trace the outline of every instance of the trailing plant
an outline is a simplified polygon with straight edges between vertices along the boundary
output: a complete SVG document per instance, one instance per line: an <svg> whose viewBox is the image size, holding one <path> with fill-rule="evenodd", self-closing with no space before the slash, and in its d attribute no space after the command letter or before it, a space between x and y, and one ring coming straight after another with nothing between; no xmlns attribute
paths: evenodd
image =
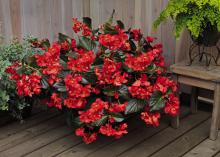
<svg viewBox="0 0 220 157"><path fill-rule="evenodd" d="M216 31L220 32L220 4L219 0L170 0L167 6L161 13L154 23L154 28L156 28L163 22L170 18L174 21L174 29L175 35L178 39L179 38L182 31L186 28L189 30L193 38L197 39L205 30L210 24Z"/></svg>
<svg viewBox="0 0 220 157"><path fill-rule="evenodd" d="M92 142L97 139L98 134L119 138L127 133L127 125L125 121L130 115L137 114L147 125L158 126L160 117L162 112L175 117L179 112L179 101L176 95L177 89L176 83L167 76L166 72L164 59L162 55L162 44L153 44L155 38L151 37L144 37L140 29L134 29L124 30L124 24L120 21L113 22L113 16L108 21L96 29L92 29L91 18L83 18L83 23L73 17L73 30L76 34L76 39L59 33L59 40L51 45L48 40L40 41L36 40L31 43L36 47L43 49L45 53L32 56L31 62L16 63L8 68L12 79L17 83L17 92L19 96L38 96L45 105L63 110L67 115L69 124L74 124L77 128L75 132L77 136L81 136L87 144Z"/></svg>
<svg viewBox="0 0 220 157"><path fill-rule="evenodd" d="M25 107L30 106L30 104L25 97L19 97L17 94L15 81L11 80L9 75L6 72L11 69L6 68L12 65L28 61L28 57L33 55L37 53L37 49L33 48L31 43L29 42L30 38L26 38L22 43L15 39L8 44L0 46L0 110L4 111L8 111L15 117L19 119L23 119L23 112Z"/></svg>

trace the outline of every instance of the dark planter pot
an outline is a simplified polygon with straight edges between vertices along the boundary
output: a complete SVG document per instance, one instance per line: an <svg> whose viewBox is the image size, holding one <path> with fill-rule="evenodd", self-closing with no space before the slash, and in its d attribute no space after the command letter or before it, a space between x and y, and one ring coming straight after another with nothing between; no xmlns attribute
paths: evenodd
<svg viewBox="0 0 220 157"><path fill-rule="evenodd" d="M208 23L206 27L202 33L201 33L197 39L195 39L191 34L191 37L194 43L195 43L199 46L203 46L208 47L216 46L220 38L220 32L218 32L217 26L214 26L210 24L212 23Z"/></svg>

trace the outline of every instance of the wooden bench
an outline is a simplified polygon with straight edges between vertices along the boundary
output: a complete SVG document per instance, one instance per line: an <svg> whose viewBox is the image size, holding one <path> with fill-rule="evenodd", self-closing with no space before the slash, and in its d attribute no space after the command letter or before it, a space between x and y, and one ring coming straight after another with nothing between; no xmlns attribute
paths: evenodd
<svg viewBox="0 0 220 157"><path fill-rule="evenodd" d="M193 63L193 65L189 66L186 65L185 62L181 62L183 63L179 63L172 65L170 69L174 76L178 84L183 84L187 85L192 86L191 101L191 105L190 103L192 113L196 113L197 112L198 92L197 88L202 88L214 91L214 101L213 105L212 118L210 132L210 136L209 136L211 140L215 140L217 139L220 119L220 67L216 66L209 67L209 71L205 66L203 66L198 63ZM179 123L179 119L177 116L174 120L173 118L172 124L174 127L178 127Z"/></svg>

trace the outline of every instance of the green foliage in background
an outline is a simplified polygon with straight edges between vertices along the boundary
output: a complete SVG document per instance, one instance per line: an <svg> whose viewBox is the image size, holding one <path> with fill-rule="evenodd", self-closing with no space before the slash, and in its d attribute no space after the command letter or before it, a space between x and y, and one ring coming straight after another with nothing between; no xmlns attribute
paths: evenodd
<svg viewBox="0 0 220 157"><path fill-rule="evenodd" d="M7 111L8 111L14 116L19 119L22 119L21 115L22 111L25 107L30 105L26 100L24 97L21 97L17 96L16 90L16 86L14 81L10 80L9 76L5 71L7 67L11 65L15 62L23 62L28 60L27 56L28 57L32 56L37 53L40 53L41 50L38 50L32 47L31 43L28 41L33 40L30 38L25 38L23 42L19 42L16 38L9 43L0 45L0 110Z"/></svg>
<svg viewBox="0 0 220 157"><path fill-rule="evenodd" d="M217 28L220 33L220 0L170 0L166 8L162 11L160 15L156 20L153 27L156 28L163 22L167 20L167 19L171 17L174 22L174 30L176 38L179 38L183 30L186 28L191 32L191 34L194 38L198 38L201 33L203 32L209 22L211 25Z"/></svg>

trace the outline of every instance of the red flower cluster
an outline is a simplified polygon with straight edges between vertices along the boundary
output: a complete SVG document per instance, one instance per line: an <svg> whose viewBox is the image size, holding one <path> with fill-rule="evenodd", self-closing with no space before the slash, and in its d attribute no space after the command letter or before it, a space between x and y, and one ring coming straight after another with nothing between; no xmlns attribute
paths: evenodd
<svg viewBox="0 0 220 157"><path fill-rule="evenodd" d="M89 96L92 91L91 85L85 85L85 86L80 83L81 80L82 82L82 77L80 76L75 75L75 76L69 74L69 75L66 76L64 80L66 88L69 98L65 99L64 104L66 106L69 108L79 108L79 109L84 107L86 103L86 102L85 98Z"/></svg>
<svg viewBox="0 0 220 157"><path fill-rule="evenodd" d="M129 92L132 96L133 97L140 99L149 99L151 96L153 92L153 87L149 81L148 82L147 76L143 74L142 76L141 74L141 78L140 78L133 83L132 86L128 87L128 90Z"/></svg>
<svg viewBox="0 0 220 157"><path fill-rule="evenodd" d="M40 67L41 67L42 73L43 74L49 76L49 77L48 81L51 85L60 80L57 76L58 73L62 70L62 66L60 64L60 54L61 46L59 44L55 43L49 48L47 52L46 52L42 55L35 55L37 65Z"/></svg>
<svg viewBox="0 0 220 157"><path fill-rule="evenodd" d="M36 72L34 72L30 75L22 74L19 80L16 80L17 90L17 92L19 96L30 96L30 97L34 94L40 94L41 90L41 88L42 88L40 83L41 81L41 76L37 75Z"/></svg>
<svg viewBox="0 0 220 157"><path fill-rule="evenodd" d="M158 76L157 80L154 86L154 89L159 91L163 93L164 94L166 94L169 88L171 88L173 92L176 92L177 91L177 87L176 83L172 80L170 80L170 79L166 77Z"/></svg>
<svg viewBox="0 0 220 157"><path fill-rule="evenodd" d="M139 40L141 36L141 32L140 29L132 29L131 32L135 41L138 41Z"/></svg>
<svg viewBox="0 0 220 157"><path fill-rule="evenodd" d="M175 116L179 114L179 109L180 103L178 97L177 98L174 94L170 94L168 97L168 101L166 103L164 110L165 113L171 115L171 116Z"/></svg>
<svg viewBox="0 0 220 157"><path fill-rule="evenodd" d="M143 112L141 114L141 119L145 121L144 122L148 125L151 125L155 127L159 126L160 113L156 112L157 113Z"/></svg>
<svg viewBox="0 0 220 157"><path fill-rule="evenodd" d="M81 31L82 31L82 35L85 36L91 36L92 35L92 31L86 24L82 23L81 22L76 19L78 18L73 18L72 21L73 21L73 25L72 29L73 29L75 33L77 33Z"/></svg>
<svg viewBox="0 0 220 157"><path fill-rule="evenodd" d="M54 108L62 109L62 100L59 95L60 94L54 93L53 93L49 102L47 105L50 107L56 107Z"/></svg>
<svg viewBox="0 0 220 157"><path fill-rule="evenodd" d="M68 68L75 72L86 72L90 70L90 67L93 62L95 58L95 56L94 52L90 51L87 51L83 49L79 49L75 52L77 52L77 56L76 58L68 57Z"/></svg>
<svg viewBox="0 0 220 157"><path fill-rule="evenodd" d="M109 123L106 124L100 127L99 132L104 135L109 136L113 136L117 139L122 137L123 135L128 133L126 129L127 129L127 125L128 124L124 123L120 125L116 128L112 128L114 127Z"/></svg>
<svg viewBox="0 0 220 157"><path fill-rule="evenodd" d="M17 82L18 94L24 96L31 96L34 94L39 94L41 90L47 94L43 99L42 103L46 103L50 107L55 107L61 110L64 106L66 110L77 111L71 118L77 118L79 121L80 128L76 129L76 135L82 137L84 141L88 144L96 140L99 133L108 136L119 138L127 133L127 124L123 121L128 117L127 114L140 111L141 119L148 125L159 126L160 112L162 109L167 115L176 116L179 112L179 100L175 95L177 91L177 87L175 82L166 77L165 64L162 54L162 47L160 44L154 45L150 45L156 39L152 37L144 37L140 29L130 29L127 31L123 29L121 24L115 26L108 23L95 30L91 30L87 24L80 22L75 18L73 18L73 32L78 33L79 39L77 43L75 39L64 35L60 37L59 41L48 48L48 39L44 43L36 41L35 46L43 47L46 52L42 55L35 55L35 60L38 65L28 63L22 64L17 63L7 68L5 71L11 74L11 78ZM18 74L17 70L19 66L32 70L35 69L41 73L40 77L35 73L27 75L28 70L22 74ZM155 101L153 104L150 100L153 98L157 99L162 99L163 106L159 104ZM145 103L145 109L138 106L141 100L145 100L151 104ZM46 86L44 80L41 81L41 77L48 79L50 86ZM50 91L52 94L50 99L46 97ZM135 50L133 43L138 47ZM41 82L44 90L41 89ZM105 33L110 31L111 29L111 33ZM92 43L95 43L95 48Z"/></svg>
<svg viewBox="0 0 220 157"><path fill-rule="evenodd" d="M83 139L86 144L90 144L91 143L97 139L97 133L93 133L89 134L91 133L86 133L84 128L79 128L75 130L75 134L78 136L84 137L83 138Z"/></svg>
<svg viewBox="0 0 220 157"><path fill-rule="evenodd" d="M100 34L99 37L99 43L104 46L111 50L116 50L123 47L127 47L126 44L128 40L128 35L122 31L120 30L119 30L118 34L113 35L109 34Z"/></svg>
<svg viewBox="0 0 220 157"><path fill-rule="evenodd" d="M128 74L126 73L121 74L121 69L122 63L120 63L114 62L114 61L107 58L105 60L104 58L104 63L102 69L98 68L95 69L95 72L98 78L99 84L112 84L116 86L120 86L125 83L127 82L127 80Z"/></svg>
<svg viewBox="0 0 220 157"><path fill-rule="evenodd" d="M114 112L118 113L119 112L124 112L128 103L129 102L126 102L122 104L115 103L111 104L111 105L108 110L110 113Z"/></svg>
<svg viewBox="0 0 220 157"><path fill-rule="evenodd" d="M97 100L93 103L91 105L90 109L89 109L86 111L79 111L79 115L80 115L79 117L81 122L88 123L94 122L100 119L101 117L102 119L103 114L103 110L107 108L108 108L108 103L103 101L100 99L95 99Z"/></svg>
<svg viewBox="0 0 220 157"><path fill-rule="evenodd" d="M152 62L156 56L155 57L155 53L152 53L155 51L151 51L149 52L140 54L142 55L137 56L137 57L130 54L127 54L126 56L125 63L127 66L135 71L142 71L146 70L146 69Z"/></svg>
<svg viewBox="0 0 220 157"><path fill-rule="evenodd" d="M15 80L15 81L19 80L21 76L17 73L16 69L21 66L21 63L15 62L15 63L7 67L5 71L6 73L10 74L10 78L11 80Z"/></svg>

